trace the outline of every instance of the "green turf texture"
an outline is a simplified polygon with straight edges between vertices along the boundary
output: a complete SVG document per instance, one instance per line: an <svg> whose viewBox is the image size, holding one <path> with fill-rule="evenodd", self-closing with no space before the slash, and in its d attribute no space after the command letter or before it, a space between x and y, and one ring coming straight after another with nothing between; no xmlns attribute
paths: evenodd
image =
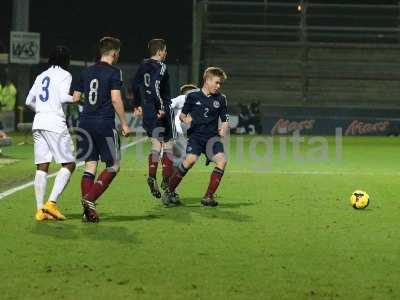
<svg viewBox="0 0 400 300"><path fill-rule="evenodd" d="M334 138L329 138L329 153L327 161L293 160L292 145L288 142L286 159L279 155L279 139L274 137L274 151L266 173L262 172L264 162L250 158L249 153L253 137L242 137L231 144L230 160L217 196L221 206L214 208L204 208L198 203L207 186L211 167L205 167L202 159L184 179L179 190L185 206L165 209L160 202L151 197L146 185L146 159L137 157L135 146L124 152L121 172L99 201L98 209L101 219L100 224L81 224L80 177L82 169L77 170L60 200L59 206L69 219L64 222L35 222L33 218L35 205L33 188L29 188L0 200L0 299L292 299L400 299L400 264L399 139L394 137L343 137L342 159L336 160L334 152ZM20 159L17 163L0 167L0 192L15 185L9 184L33 180L32 144L3 148L4 157ZM349 203L350 194L357 189L367 190L371 198L370 206L364 210L354 210ZM300 148L304 156L314 148L306 143ZM259 143L257 150L259 157L266 153L266 148ZM239 148L242 142L244 151L241 157ZM144 143L143 152L147 151L148 143Z"/></svg>

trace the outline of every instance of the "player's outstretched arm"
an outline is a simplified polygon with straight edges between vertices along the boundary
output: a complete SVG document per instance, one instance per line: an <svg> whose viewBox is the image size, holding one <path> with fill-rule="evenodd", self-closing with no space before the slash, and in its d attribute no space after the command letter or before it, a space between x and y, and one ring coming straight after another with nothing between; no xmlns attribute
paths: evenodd
<svg viewBox="0 0 400 300"><path fill-rule="evenodd" d="M119 118L122 130L122 134L125 136L129 135L130 131L128 124L125 117L125 112L123 104L120 90L111 90L111 100L118 117Z"/></svg>

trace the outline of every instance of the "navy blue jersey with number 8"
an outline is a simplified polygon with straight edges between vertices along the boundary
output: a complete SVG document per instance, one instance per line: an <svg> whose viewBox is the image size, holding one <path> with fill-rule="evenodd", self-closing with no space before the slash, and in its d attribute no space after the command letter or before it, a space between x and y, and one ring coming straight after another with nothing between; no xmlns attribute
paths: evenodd
<svg viewBox="0 0 400 300"><path fill-rule="evenodd" d="M121 90L122 84L122 74L120 69L104 62L99 62L82 71L79 81L75 87L75 91L78 91L84 94L84 100L83 111L80 116L81 120L89 119L104 120L114 120L115 116L115 110L112 104L111 97L111 90Z"/></svg>

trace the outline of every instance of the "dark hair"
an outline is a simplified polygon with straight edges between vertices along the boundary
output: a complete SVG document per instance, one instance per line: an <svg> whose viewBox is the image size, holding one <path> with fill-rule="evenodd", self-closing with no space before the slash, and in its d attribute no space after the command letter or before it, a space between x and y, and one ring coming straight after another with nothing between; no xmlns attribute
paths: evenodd
<svg viewBox="0 0 400 300"><path fill-rule="evenodd" d="M100 56L106 54L111 51L119 51L120 49L121 43L119 39L111 37L102 37L104 38L100 39L99 46L99 52Z"/></svg>
<svg viewBox="0 0 400 300"><path fill-rule="evenodd" d="M183 95L187 92L191 90L194 90L199 88L196 85L192 84L185 84L180 87L180 93Z"/></svg>
<svg viewBox="0 0 400 300"><path fill-rule="evenodd" d="M162 51L166 47L166 43L164 39L153 39L148 42L148 48L150 56L152 56L156 55L158 51Z"/></svg>
<svg viewBox="0 0 400 300"><path fill-rule="evenodd" d="M58 66L64 69L65 69L69 66L70 62L70 52L68 48L64 46L59 45L54 48L50 54L48 61L49 66Z"/></svg>

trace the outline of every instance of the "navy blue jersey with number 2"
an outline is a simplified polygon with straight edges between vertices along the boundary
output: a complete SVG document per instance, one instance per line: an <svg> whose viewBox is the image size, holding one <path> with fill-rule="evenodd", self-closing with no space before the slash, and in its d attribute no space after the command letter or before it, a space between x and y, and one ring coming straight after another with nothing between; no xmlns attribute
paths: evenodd
<svg viewBox="0 0 400 300"><path fill-rule="evenodd" d="M227 111L227 103L226 96L220 93L212 94L207 96L200 90L196 90L188 93L181 113L192 116L192 122L191 126L188 130L188 136L194 135L209 138L218 135L219 118L222 122L228 122L229 117Z"/></svg>

